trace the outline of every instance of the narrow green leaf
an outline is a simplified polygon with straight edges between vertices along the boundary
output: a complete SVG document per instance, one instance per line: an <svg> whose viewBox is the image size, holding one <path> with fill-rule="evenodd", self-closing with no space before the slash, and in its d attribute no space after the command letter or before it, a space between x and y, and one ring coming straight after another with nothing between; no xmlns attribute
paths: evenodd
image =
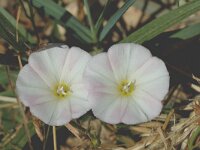
<svg viewBox="0 0 200 150"><path fill-rule="evenodd" d="M166 14L154 20L143 27L130 35L126 38L121 41L122 42L131 42L140 43L140 44L153 38L164 31L171 26L177 23L191 15L196 12L200 10L200 1L198 0L194 0L190 2L189 2L186 4L174 10L173 10Z"/></svg>
<svg viewBox="0 0 200 150"><path fill-rule="evenodd" d="M185 40L191 38L195 36L200 35L200 24L199 23L197 24L191 25L177 32L170 37L173 38L177 38Z"/></svg>
<svg viewBox="0 0 200 150"><path fill-rule="evenodd" d="M96 31L94 25L91 14L89 6L88 0L84 0L84 5L86 10L88 21L89 23L92 36L93 42L96 43L97 41Z"/></svg>
<svg viewBox="0 0 200 150"><path fill-rule="evenodd" d="M102 24L104 17L105 14L109 6L110 6L111 0L108 0L105 6L98 19L95 25L95 28L97 32L98 32Z"/></svg>
<svg viewBox="0 0 200 150"><path fill-rule="evenodd" d="M187 3L189 1L187 0L176 0L176 2L178 6L179 7Z"/></svg>
<svg viewBox="0 0 200 150"><path fill-rule="evenodd" d="M107 23L100 34L100 36L99 40L102 41L106 36L111 29L120 18L126 11L129 7L133 5L133 3L137 0L127 0L123 6L119 9L118 9L116 13L115 12L113 16L111 16L111 17L108 21Z"/></svg>
<svg viewBox="0 0 200 150"><path fill-rule="evenodd" d="M0 85L4 87L8 86L9 83L8 78L6 72L5 66L1 65L0 66ZM10 70L9 74L10 72L10 76L11 80L15 82L17 78L19 72L15 70L13 71L14 70Z"/></svg>
<svg viewBox="0 0 200 150"><path fill-rule="evenodd" d="M17 29L19 40L19 42L16 41L16 22L15 18L8 13L4 8L0 7L0 36L13 46L15 49L20 50L24 50L26 47L24 42L28 42L32 44L36 43L35 42L32 37L29 35L21 24L18 25L18 31Z"/></svg>
<svg viewBox="0 0 200 150"><path fill-rule="evenodd" d="M0 92L0 96L6 96L11 97L15 97L15 95L12 90L5 90L7 91Z"/></svg>
<svg viewBox="0 0 200 150"><path fill-rule="evenodd" d="M188 150L193 150L194 148L195 141L200 135L200 126L191 134L193 135L189 138L188 143Z"/></svg>
<svg viewBox="0 0 200 150"><path fill-rule="evenodd" d="M6 145L4 147L5 150L9 150L18 148L19 149L23 149L25 145L28 141L25 131L26 130L22 127L14 138ZM35 129L32 122L31 121L28 125L29 131L32 137L35 133Z"/></svg>
<svg viewBox="0 0 200 150"><path fill-rule="evenodd" d="M43 9L45 13L52 17L56 20L62 25L71 29L82 39L87 42L90 43L92 42L91 34L90 30L83 25L73 16L67 11L62 7L57 4L51 0L32 0L33 4L35 7Z"/></svg>

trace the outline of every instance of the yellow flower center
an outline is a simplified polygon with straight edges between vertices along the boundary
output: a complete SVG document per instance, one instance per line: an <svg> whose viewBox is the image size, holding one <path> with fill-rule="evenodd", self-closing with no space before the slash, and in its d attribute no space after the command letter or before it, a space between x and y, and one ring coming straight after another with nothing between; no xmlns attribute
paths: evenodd
<svg viewBox="0 0 200 150"><path fill-rule="evenodd" d="M59 84L55 86L54 91L54 95L60 99L64 98L71 95L72 92L69 85L65 83L59 83Z"/></svg>
<svg viewBox="0 0 200 150"><path fill-rule="evenodd" d="M121 96L129 96L133 93L134 89L134 83L130 81L126 80L121 80L123 81L119 84L118 88L118 92L119 91Z"/></svg>

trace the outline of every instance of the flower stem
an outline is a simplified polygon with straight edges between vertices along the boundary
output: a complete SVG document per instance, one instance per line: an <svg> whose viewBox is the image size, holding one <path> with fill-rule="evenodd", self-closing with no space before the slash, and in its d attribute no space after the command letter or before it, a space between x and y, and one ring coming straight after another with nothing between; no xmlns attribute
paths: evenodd
<svg viewBox="0 0 200 150"><path fill-rule="evenodd" d="M56 128L57 127L53 126L53 138L54 150L57 150L57 146L56 133Z"/></svg>

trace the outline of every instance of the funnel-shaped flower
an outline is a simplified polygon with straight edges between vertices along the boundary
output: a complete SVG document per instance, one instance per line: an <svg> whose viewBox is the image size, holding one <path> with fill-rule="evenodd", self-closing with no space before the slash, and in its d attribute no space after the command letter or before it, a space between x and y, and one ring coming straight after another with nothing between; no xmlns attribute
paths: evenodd
<svg viewBox="0 0 200 150"><path fill-rule="evenodd" d="M84 75L87 80L89 84L89 100L92 105L92 110L95 116L100 119L108 123L114 124L122 122L128 124L135 124L148 121L159 115L162 108L162 104L161 102L168 91L169 85L169 75L165 65L162 60L152 56L149 50L144 47L140 45L134 44L118 44L111 47L108 51L108 53L102 53L95 56L91 59Z"/></svg>
<svg viewBox="0 0 200 150"><path fill-rule="evenodd" d="M20 72L16 84L16 88L19 98L26 106L30 107L31 113L40 119L47 124L52 125L63 125L67 123L72 119L80 117L90 109L87 97L88 93L83 82L82 76L86 66L91 56L86 52L77 47L68 48L68 46L64 45L59 45L61 46L51 47L44 50L32 53L29 58L29 62Z"/></svg>

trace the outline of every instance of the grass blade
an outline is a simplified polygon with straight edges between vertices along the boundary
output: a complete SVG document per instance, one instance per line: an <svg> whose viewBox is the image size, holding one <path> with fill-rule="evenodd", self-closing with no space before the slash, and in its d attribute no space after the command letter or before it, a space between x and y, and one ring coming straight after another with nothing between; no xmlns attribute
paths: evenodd
<svg viewBox="0 0 200 150"><path fill-rule="evenodd" d="M188 150L193 150L194 148L195 140L199 137L200 133L200 125L194 132L193 130L192 136L189 138L188 143Z"/></svg>
<svg viewBox="0 0 200 150"><path fill-rule="evenodd" d="M26 136L24 135L26 134L23 125L19 130L18 129L14 135L13 133L14 138L11 139L4 142L3 145L5 147L2 147L6 150L17 149L23 149L28 140ZM28 127L31 133L31 135L32 137L35 133L35 129L31 121L28 125Z"/></svg>
<svg viewBox="0 0 200 150"><path fill-rule="evenodd" d="M62 7L57 4L51 0L33 0L33 5L38 8L41 8L47 14L51 16L56 20L62 25L71 29L83 40L89 43L93 42L92 41L91 34L90 30L83 25L73 16L67 11Z"/></svg>
<svg viewBox="0 0 200 150"><path fill-rule="evenodd" d="M96 43L97 41L96 31L94 25L91 14L89 6L88 0L84 0L84 4L87 14L88 21L89 23L92 35L93 42Z"/></svg>
<svg viewBox="0 0 200 150"><path fill-rule="evenodd" d="M177 23L186 18L192 14L200 10L200 1L198 0L194 0L192 1L187 3L187 4L180 7L174 10L173 10L166 14L154 20L143 27L130 35L126 38L121 41L122 42L131 42L140 43L140 44L153 38L171 26Z"/></svg>
<svg viewBox="0 0 200 150"><path fill-rule="evenodd" d="M34 44L35 42L32 38L26 31L23 26L19 24L18 26L18 30L19 40L17 43L16 36L16 22L15 18L8 13L5 9L1 7L0 10L0 36L4 39L16 49L19 50L25 50L26 48L25 42L30 42L28 43Z"/></svg>
<svg viewBox="0 0 200 150"><path fill-rule="evenodd" d="M119 9L118 10L108 21L108 22L105 26L100 34L99 40L102 41L106 36L111 29L120 18L126 11L129 7L133 5L133 3L137 0L127 0L123 6Z"/></svg>
<svg viewBox="0 0 200 150"><path fill-rule="evenodd" d="M98 19L95 25L95 28L97 32L98 32L102 24L104 17L105 14L107 9L109 8L111 1L112 0L108 0L105 6Z"/></svg>
<svg viewBox="0 0 200 150"><path fill-rule="evenodd" d="M177 32L170 37L173 38L178 38L184 40L191 38L200 34L200 25L198 22L197 24L191 25Z"/></svg>

